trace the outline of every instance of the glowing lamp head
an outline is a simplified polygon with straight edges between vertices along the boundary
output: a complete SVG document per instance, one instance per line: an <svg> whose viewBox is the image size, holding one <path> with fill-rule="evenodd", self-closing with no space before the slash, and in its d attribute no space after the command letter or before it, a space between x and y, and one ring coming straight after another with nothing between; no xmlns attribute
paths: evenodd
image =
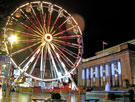
<svg viewBox="0 0 135 102"><path fill-rule="evenodd" d="M7 66L5 64L1 66L4 68Z"/></svg>
<svg viewBox="0 0 135 102"><path fill-rule="evenodd" d="M17 41L17 37L14 35L13 35L8 38L8 39L10 43L13 43Z"/></svg>
<svg viewBox="0 0 135 102"><path fill-rule="evenodd" d="M44 41L51 42L53 38L51 34L45 34L44 39L46 40Z"/></svg>

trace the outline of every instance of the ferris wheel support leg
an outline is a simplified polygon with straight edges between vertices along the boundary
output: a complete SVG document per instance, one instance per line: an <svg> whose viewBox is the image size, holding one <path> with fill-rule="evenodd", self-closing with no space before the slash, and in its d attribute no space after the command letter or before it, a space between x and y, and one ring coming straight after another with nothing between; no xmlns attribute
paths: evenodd
<svg viewBox="0 0 135 102"><path fill-rule="evenodd" d="M74 89L78 91L78 88L71 75L69 73L69 77L72 82L72 89Z"/></svg>

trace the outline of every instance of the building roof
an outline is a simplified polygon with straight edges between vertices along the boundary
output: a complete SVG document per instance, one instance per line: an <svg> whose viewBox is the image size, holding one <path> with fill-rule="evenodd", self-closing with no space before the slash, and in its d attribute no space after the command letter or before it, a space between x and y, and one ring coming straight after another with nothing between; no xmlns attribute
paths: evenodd
<svg viewBox="0 0 135 102"><path fill-rule="evenodd" d="M114 46L106 49L104 49L95 53L95 56L89 58L83 59L85 58L82 58L82 62L86 62L99 58L109 55L115 53L122 51L120 50L128 49L128 44L130 44L135 45L135 39L131 40L128 41Z"/></svg>

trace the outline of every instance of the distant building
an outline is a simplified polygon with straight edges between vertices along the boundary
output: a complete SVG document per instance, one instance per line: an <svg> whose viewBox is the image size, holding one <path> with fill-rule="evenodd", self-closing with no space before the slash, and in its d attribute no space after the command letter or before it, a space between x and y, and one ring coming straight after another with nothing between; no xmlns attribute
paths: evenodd
<svg viewBox="0 0 135 102"><path fill-rule="evenodd" d="M108 81L109 82L111 87L125 87L133 85L135 85L135 40L131 40L131 41L126 42L112 47L104 50L105 51L100 51L96 53L96 56L88 58L89 59L82 59L82 64L78 66L78 86L83 87L105 87L105 85Z"/></svg>

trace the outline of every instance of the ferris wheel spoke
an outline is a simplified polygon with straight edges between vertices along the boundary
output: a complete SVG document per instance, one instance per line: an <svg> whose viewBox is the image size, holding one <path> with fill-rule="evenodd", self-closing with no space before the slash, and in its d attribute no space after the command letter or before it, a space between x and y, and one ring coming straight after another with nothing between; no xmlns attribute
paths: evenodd
<svg viewBox="0 0 135 102"><path fill-rule="evenodd" d="M62 27L62 26L68 22L71 17L70 16L66 18L66 20L61 23L56 30L55 30L51 33L54 35L56 31Z"/></svg>
<svg viewBox="0 0 135 102"><path fill-rule="evenodd" d="M38 52L38 48L39 50L42 45L41 43L41 45L37 47L34 51L32 51L30 55L23 60L19 65L20 67L23 63L24 65L24 61L25 63L32 55L36 53L37 50Z"/></svg>
<svg viewBox="0 0 135 102"><path fill-rule="evenodd" d="M44 73L46 70L47 64L46 66L47 58L47 45L48 47L47 43L44 47L44 52L43 50L44 57L43 55L44 59L43 63L44 61Z"/></svg>
<svg viewBox="0 0 135 102"><path fill-rule="evenodd" d="M48 33L50 29L50 25L52 13L49 13L48 17L47 28Z"/></svg>
<svg viewBox="0 0 135 102"><path fill-rule="evenodd" d="M67 21L67 19L59 25L57 29L52 32L51 30L52 35L54 35L56 31L57 33L58 29L60 29Z"/></svg>
<svg viewBox="0 0 135 102"><path fill-rule="evenodd" d="M61 75L64 75L66 72L66 70L64 70L63 65L65 67L63 62L60 60L60 57L58 57L59 56L57 52L56 54L53 52L53 56L56 56L57 53L57 56L57 57L54 57L56 61L56 63L57 63L61 73ZM58 59L58 58L59 58L59 59Z"/></svg>
<svg viewBox="0 0 135 102"><path fill-rule="evenodd" d="M32 33L24 32L20 31L15 29L7 28L8 31L17 32L15 33L20 33L22 37L23 36L34 37L40 37L40 36Z"/></svg>
<svg viewBox="0 0 135 102"><path fill-rule="evenodd" d="M45 14L40 13L41 24L42 26L42 31L45 32L44 28L44 24Z"/></svg>
<svg viewBox="0 0 135 102"><path fill-rule="evenodd" d="M50 58L49 59L50 64L51 64L50 66L53 79L54 78L57 78L57 72L56 71L53 67L53 66L51 66L52 65L54 65L53 64Z"/></svg>
<svg viewBox="0 0 135 102"><path fill-rule="evenodd" d="M53 60L49 59L50 64L50 68L52 74L52 78L58 78L58 76L57 72L54 67L55 66L51 66L52 65L53 65L52 61Z"/></svg>
<svg viewBox="0 0 135 102"><path fill-rule="evenodd" d="M41 33L36 30L35 30L23 23L22 24L25 28L29 28L27 30L31 32L31 31L39 35L43 35Z"/></svg>
<svg viewBox="0 0 135 102"><path fill-rule="evenodd" d="M44 25L44 19L45 21L44 16L45 16L43 8L43 3L41 3L41 11L40 15L41 21L41 25L45 26Z"/></svg>
<svg viewBox="0 0 135 102"><path fill-rule="evenodd" d="M41 8L42 14L44 14L43 5L43 3L41 3Z"/></svg>
<svg viewBox="0 0 135 102"><path fill-rule="evenodd" d="M55 20L53 25L52 26L50 30L50 32L51 34L57 21L59 17L58 15L57 18Z"/></svg>
<svg viewBox="0 0 135 102"><path fill-rule="evenodd" d="M57 57L60 55L56 54L58 53L52 52L52 55L55 56L57 55L58 56L53 58L55 59L58 66L59 70L61 73L62 76L63 74L64 76L65 72L62 67L62 65L59 59L57 59L61 57ZM55 74L55 76L56 76L56 75Z"/></svg>
<svg viewBox="0 0 135 102"><path fill-rule="evenodd" d="M16 54L20 53L24 51L37 45L41 43L42 42L38 42L36 43L35 43L22 49L16 51L10 54L12 55L12 56Z"/></svg>
<svg viewBox="0 0 135 102"><path fill-rule="evenodd" d="M55 57L56 55L56 59L59 66L62 66L59 68L63 68L66 75L67 71L66 67L64 63L61 59L59 53L58 54L54 46L52 45L54 44L50 44L52 48L54 53L53 53ZM64 74L64 73L63 72L63 74Z"/></svg>
<svg viewBox="0 0 135 102"><path fill-rule="evenodd" d="M67 29L63 30L60 32L54 34L54 36L57 36L66 32L71 30L76 27L76 26L77 25L73 26Z"/></svg>
<svg viewBox="0 0 135 102"><path fill-rule="evenodd" d="M36 30L35 30L22 22L14 18L12 18L21 24L27 31L34 32L39 35L41 35L41 33L40 33Z"/></svg>
<svg viewBox="0 0 135 102"><path fill-rule="evenodd" d="M48 52L52 63L52 67L53 66L55 70L57 75L59 76L57 77L61 77L61 75L59 75L58 68L57 70L56 64L52 55L50 48L50 46L48 46Z"/></svg>
<svg viewBox="0 0 135 102"><path fill-rule="evenodd" d="M26 63L22 69L23 72L26 72L29 67L36 57L35 56L39 54L41 49L39 48L33 55L32 57L31 55L31 57L27 63Z"/></svg>
<svg viewBox="0 0 135 102"><path fill-rule="evenodd" d="M45 26L45 17L46 15L44 14L41 15L41 17L43 18L43 26L41 24L38 18L34 12L34 18L33 15L31 13L32 17L34 19L35 23L36 23L37 29L40 31L40 33L43 33L44 32L44 33L47 33L47 31ZM38 22L37 19L38 19ZM39 25L37 26L37 25ZM38 26L40 26L38 27ZM41 20L42 21L42 20ZM40 28L39 28L40 27Z"/></svg>
<svg viewBox="0 0 135 102"><path fill-rule="evenodd" d="M60 10L57 17L54 22L53 25L54 27L57 22L59 18L62 14L63 13L63 9L60 9Z"/></svg>
<svg viewBox="0 0 135 102"><path fill-rule="evenodd" d="M63 13L63 9L60 9L56 18L51 28L50 32L51 34L53 30L55 25L56 25L57 22L60 17L60 15L61 17Z"/></svg>
<svg viewBox="0 0 135 102"><path fill-rule="evenodd" d="M46 24L46 14L43 14L43 24L44 32L47 33Z"/></svg>
<svg viewBox="0 0 135 102"><path fill-rule="evenodd" d="M38 22L35 16L34 17L35 13L33 16L33 13L31 13L31 15L34 20L35 21L33 21L39 30L41 27ZM40 27L40 28L39 29L39 27Z"/></svg>
<svg viewBox="0 0 135 102"><path fill-rule="evenodd" d="M25 37L38 39L42 37L41 36L34 34L30 33L20 32L21 36Z"/></svg>
<svg viewBox="0 0 135 102"><path fill-rule="evenodd" d="M70 50L65 47L64 47L57 43L54 44L57 45L60 49L61 47L62 52L63 51L74 58L77 58L78 56L79 55Z"/></svg>
<svg viewBox="0 0 135 102"><path fill-rule="evenodd" d="M79 35L71 35L70 36L66 36L54 37L54 38L62 40L60 39L72 39L81 38L81 36Z"/></svg>
<svg viewBox="0 0 135 102"><path fill-rule="evenodd" d="M65 21L59 25L58 29L59 29L72 17L68 16L70 17L67 17Z"/></svg>
<svg viewBox="0 0 135 102"><path fill-rule="evenodd" d="M69 66L73 66L74 65L72 61L61 51L61 48L57 47L59 46L54 45L57 50L59 51L59 55L64 59L62 60L65 60ZM70 63L72 65L69 65L69 61Z"/></svg>
<svg viewBox="0 0 135 102"><path fill-rule="evenodd" d="M43 32L39 29L41 28L38 28L36 24L24 13L22 9L19 10L25 15L25 16L32 25L33 25L34 29L38 30L41 34Z"/></svg>
<svg viewBox="0 0 135 102"><path fill-rule="evenodd" d="M28 39L22 40L18 40L19 42L24 43L35 42L40 41L40 39L36 39L32 38L34 39Z"/></svg>
<svg viewBox="0 0 135 102"><path fill-rule="evenodd" d="M42 14L43 25L43 29L44 33L47 33L46 24L46 14Z"/></svg>
<svg viewBox="0 0 135 102"><path fill-rule="evenodd" d="M37 23L40 27L43 31L43 28L39 20L39 18L38 18L36 13L32 6L31 5L32 13L33 11L35 21L37 21ZM41 9L43 9L42 7Z"/></svg>
<svg viewBox="0 0 135 102"><path fill-rule="evenodd" d="M44 46L42 46L41 50L41 54L40 67L40 78L43 79L44 77L44 71L45 73L44 66L44 62L43 64L44 60L44 53L43 52Z"/></svg>
<svg viewBox="0 0 135 102"><path fill-rule="evenodd" d="M65 45L73 48L77 48L76 49L81 47L81 45L77 44L64 41L62 41L54 39L54 41L60 44L61 45Z"/></svg>
<svg viewBox="0 0 135 102"><path fill-rule="evenodd" d="M42 37L31 33L20 32L21 36L25 37L36 38L36 39Z"/></svg>
<svg viewBox="0 0 135 102"><path fill-rule="evenodd" d="M47 29L49 33L50 31L50 26L52 15L53 9L53 5L51 4L49 5L48 6L48 12L49 12L48 16Z"/></svg>
<svg viewBox="0 0 135 102"><path fill-rule="evenodd" d="M65 61L68 66L70 66L71 69L74 65L72 61L68 58L64 58L67 57L63 52L59 50L59 54L62 60L63 59Z"/></svg>
<svg viewBox="0 0 135 102"><path fill-rule="evenodd" d="M45 45L45 43L40 45L38 48L34 50L31 54L32 55L31 58L29 60L24 66L22 69L23 72L26 72L30 65L31 65L35 58L36 58L36 56L40 53L42 48ZM34 53L34 54L33 53ZM32 54L33 54L33 55Z"/></svg>
<svg viewBox="0 0 135 102"><path fill-rule="evenodd" d="M39 60L41 54L42 53L38 54L37 59L36 58L35 62L32 67L29 73L31 75L34 70L34 69L36 65Z"/></svg>

